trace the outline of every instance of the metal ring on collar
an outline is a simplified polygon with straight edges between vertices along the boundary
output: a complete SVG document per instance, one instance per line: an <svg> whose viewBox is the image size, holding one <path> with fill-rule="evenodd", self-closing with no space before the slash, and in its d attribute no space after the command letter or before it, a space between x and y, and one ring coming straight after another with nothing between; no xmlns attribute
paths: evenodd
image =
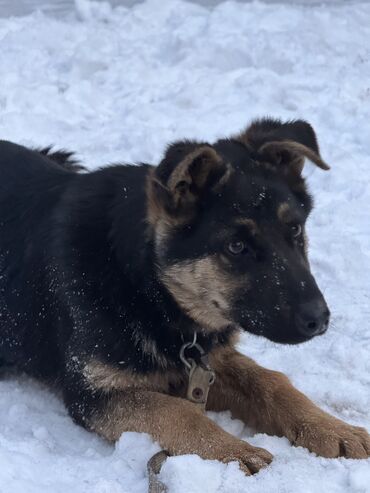
<svg viewBox="0 0 370 493"><path fill-rule="evenodd" d="M185 351L188 349L195 348L197 349L201 357L205 356L205 352L202 346L201 346L196 342L197 340L197 334L198 333L194 332L194 337L192 342L183 344L180 350L180 358L186 367L190 370L192 365L185 355Z"/></svg>

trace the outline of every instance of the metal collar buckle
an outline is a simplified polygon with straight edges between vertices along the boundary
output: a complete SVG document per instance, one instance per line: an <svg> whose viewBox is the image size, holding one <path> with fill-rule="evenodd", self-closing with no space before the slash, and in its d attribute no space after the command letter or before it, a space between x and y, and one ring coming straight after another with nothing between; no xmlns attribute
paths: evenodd
<svg viewBox="0 0 370 493"><path fill-rule="evenodd" d="M204 411L206 405L210 387L215 382L215 373L210 367L207 354L197 341L197 333L194 331L194 337L192 342L184 344L180 350L180 360L183 362L189 378L187 392L186 396L188 400L199 405ZM186 350L194 348L199 352L200 358L200 362L198 363L192 358L187 358L185 352Z"/></svg>

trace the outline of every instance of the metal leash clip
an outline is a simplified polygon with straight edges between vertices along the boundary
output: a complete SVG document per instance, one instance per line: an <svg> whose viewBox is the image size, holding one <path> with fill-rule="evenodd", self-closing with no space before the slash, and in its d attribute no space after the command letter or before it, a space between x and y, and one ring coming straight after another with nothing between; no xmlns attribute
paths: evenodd
<svg viewBox="0 0 370 493"><path fill-rule="evenodd" d="M190 343L186 343L181 347L180 356L181 361L183 362L189 377L186 398L190 401L199 405L204 411L206 404L210 387L215 382L215 373L211 368L209 364L208 356L202 347L197 342L197 335L195 331L193 341ZM192 358L187 358L184 351L194 348L200 353L199 364Z"/></svg>

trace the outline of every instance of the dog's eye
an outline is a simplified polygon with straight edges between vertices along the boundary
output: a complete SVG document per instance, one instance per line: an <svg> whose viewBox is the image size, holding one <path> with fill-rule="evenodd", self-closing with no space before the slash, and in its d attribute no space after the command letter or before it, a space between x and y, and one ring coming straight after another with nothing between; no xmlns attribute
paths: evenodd
<svg viewBox="0 0 370 493"><path fill-rule="evenodd" d="M292 232L292 236L295 238L297 238L301 235L302 231L302 226L299 224L292 224L290 227Z"/></svg>
<svg viewBox="0 0 370 493"><path fill-rule="evenodd" d="M229 243L227 247L229 252L234 255L238 255L242 253L246 250L246 246L244 242L242 241L233 241Z"/></svg>

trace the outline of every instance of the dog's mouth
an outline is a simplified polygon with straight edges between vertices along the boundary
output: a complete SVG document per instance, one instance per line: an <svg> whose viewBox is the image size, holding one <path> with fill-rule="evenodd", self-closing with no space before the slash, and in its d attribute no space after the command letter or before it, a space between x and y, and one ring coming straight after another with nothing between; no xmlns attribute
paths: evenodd
<svg viewBox="0 0 370 493"><path fill-rule="evenodd" d="M242 323L237 324L242 331L261 337L265 338L275 343L287 345L295 345L307 342L317 337L324 335L328 329L329 323L325 324L325 326L318 331L308 332L303 331L300 327L288 320L284 323L283 321L276 321L270 320L267 316L263 317L251 317L243 317Z"/></svg>
<svg viewBox="0 0 370 493"><path fill-rule="evenodd" d="M324 332L319 334L313 335L304 335L297 332L293 334L288 335L280 334L266 333L263 328L257 331L252 331L245 327L241 327L242 331L250 333L250 334L270 340L272 342L283 345L298 345L309 341L315 338L324 334Z"/></svg>
<svg viewBox="0 0 370 493"><path fill-rule="evenodd" d="M268 337L268 339L275 343L287 345L297 345L302 344L308 342L321 335L323 335L323 333L314 335L308 335L306 336L298 333L294 336L285 338L278 338Z"/></svg>

